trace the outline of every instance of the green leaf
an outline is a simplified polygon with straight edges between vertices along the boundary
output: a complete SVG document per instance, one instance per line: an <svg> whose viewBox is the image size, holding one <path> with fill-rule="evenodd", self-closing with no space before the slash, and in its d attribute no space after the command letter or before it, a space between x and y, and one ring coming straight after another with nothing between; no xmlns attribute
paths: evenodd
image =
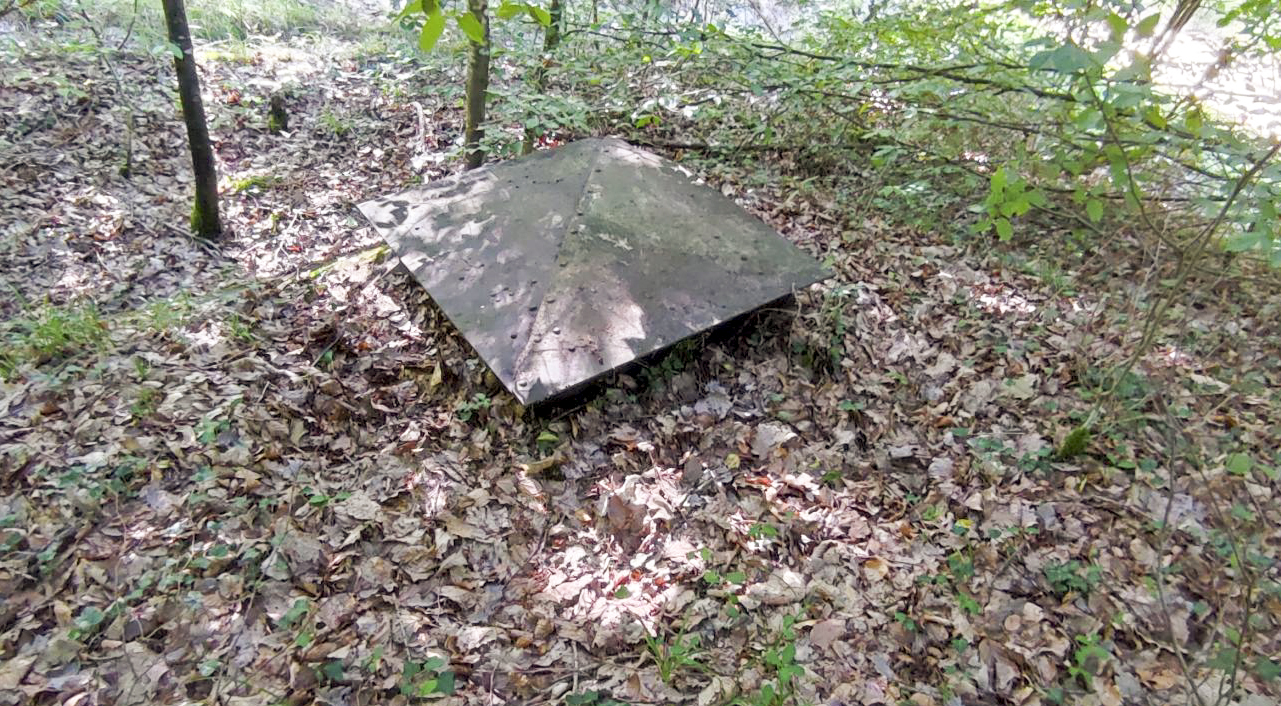
<svg viewBox="0 0 1281 706"><path fill-rule="evenodd" d="M1236 667L1237 650L1233 648L1223 648L1218 651L1214 658L1210 660L1207 664L1209 668L1227 672L1232 670Z"/></svg>
<svg viewBox="0 0 1281 706"><path fill-rule="evenodd" d="M184 53L180 46L173 42L168 42L166 47L168 51L175 59L180 60L184 59Z"/></svg>
<svg viewBox="0 0 1281 706"><path fill-rule="evenodd" d="M1091 55L1080 47L1070 44L1059 47L1051 52L1048 58L1049 65L1054 69L1063 73L1074 73L1091 67L1095 65Z"/></svg>
<svg viewBox="0 0 1281 706"><path fill-rule="evenodd" d="M1089 199L1086 204L1086 212L1088 217L1091 222L1096 223L1100 222L1103 216L1104 210L1102 202L1097 199Z"/></svg>
<svg viewBox="0 0 1281 706"><path fill-rule="evenodd" d="M553 444L558 442L559 438L555 433L545 430L538 435L536 442L542 444Z"/></svg>
<svg viewBox="0 0 1281 706"><path fill-rule="evenodd" d="M1235 453L1229 456L1225 464L1226 470L1230 473L1241 476L1247 475L1251 469L1252 463L1251 459L1247 454L1239 453Z"/></svg>
<svg viewBox="0 0 1281 706"><path fill-rule="evenodd" d="M456 16L456 21L459 27L473 43L480 44L484 44L484 28L480 21L471 13L463 13Z"/></svg>
<svg viewBox="0 0 1281 706"><path fill-rule="evenodd" d="M1265 657L1258 660L1254 666L1254 672L1257 676L1265 681L1270 681L1275 679L1281 675L1281 666L1273 662L1269 659Z"/></svg>
<svg viewBox="0 0 1281 706"><path fill-rule="evenodd" d="M1119 40L1123 38L1128 29L1128 25L1124 18L1112 11L1106 19L1111 35L1114 40Z"/></svg>
<svg viewBox="0 0 1281 706"><path fill-rule="evenodd" d="M307 614L310 605L307 599L299 598L294 603L288 611L281 618L280 625L287 628L295 622Z"/></svg>
<svg viewBox="0 0 1281 706"><path fill-rule="evenodd" d="M455 674L451 671L446 671L439 674L437 678L436 692L445 695L452 695L455 690Z"/></svg>
<svg viewBox="0 0 1281 706"><path fill-rule="evenodd" d="M1229 252L1242 252L1250 250L1259 249L1267 240L1265 234L1256 230L1252 230L1248 232L1237 232L1229 236L1224 244L1224 249Z"/></svg>
<svg viewBox="0 0 1281 706"><path fill-rule="evenodd" d="M535 5L530 4L525 7L532 18L545 28L551 26L551 17L549 12L543 8Z"/></svg>
<svg viewBox="0 0 1281 706"><path fill-rule="evenodd" d="M1168 124L1164 116L1158 106L1150 106L1145 113L1145 119L1155 127L1162 130L1166 129Z"/></svg>
<svg viewBox="0 0 1281 706"><path fill-rule="evenodd" d="M89 606L84 608L78 617L74 621L77 628L83 631L89 631L101 624L105 618L104 612L95 606Z"/></svg>
<svg viewBox="0 0 1281 706"><path fill-rule="evenodd" d="M1112 59L1122 48L1120 42L1110 41L1100 42L1090 54L1091 60L1093 65L1102 66Z"/></svg>
<svg viewBox="0 0 1281 706"><path fill-rule="evenodd" d="M726 580L735 584L743 584L746 580L746 576L744 572L740 571L731 571L725 575Z"/></svg>
<svg viewBox="0 0 1281 706"><path fill-rule="evenodd" d="M422 664L422 669L432 671L436 671L443 667L447 664L446 660L440 657L431 657Z"/></svg>
<svg viewBox="0 0 1281 706"><path fill-rule="evenodd" d="M993 194L1004 192L1007 182L1007 174L1003 165L993 172L990 179L990 189Z"/></svg>
<svg viewBox="0 0 1281 706"><path fill-rule="evenodd" d="M1152 36L1160 19L1160 13L1158 12L1140 20L1135 27L1136 34L1140 37L1146 38Z"/></svg>
<svg viewBox="0 0 1281 706"><path fill-rule="evenodd" d="M1044 68L1053 55L1054 50L1044 50L1032 56L1028 62L1029 69L1035 71Z"/></svg>
<svg viewBox="0 0 1281 706"><path fill-rule="evenodd" d="M525 11L527 6L523 3L504 2L496 11L496 16L502 20L509 20Z"/></svg>
<svg viewBox="0 0 1281 706"><path fill-rule="evenodd" d="M424 12L423 0L412 0L399 12L394 21L397 22L417 12Z"/></svg>
<svg viewBox="0 0 1281 706"><path fill-rule="evenodd" d="M998 218L994 220L995 230L1000 240L1007 241L1011 239L1013 234L1013 229L1009 220L1005 218Z"/></svg>
<svg viewBox="0 0 1281 706"><path fill-rule="evenodd" d="M342 662L334 660L326 663L322 669L322 672L327 679L334 682L342 681L344 677Z"/></svg>
<svg viewBox="0 0 1281 706"><path fill-rule="evenodd" d="M1114 81L1123 82L1146 82L1151 80L1151 69L1150 62L1146 59L1141 57L1137 57L1128 65L1117 71L1113 78Z"/></svg>
<svg viewBox="0 0 1281 706"><path fill-rule="evenodd" d="M439 11L428 16L422 28L419 39L419 47L423 52L431 51L437 42L445 27L446 21L445 16Z"/></svg>
<svg viewBox="0 0 1281 706"><path fill-rule="evenodd" d="M630 596L630 592L625 584L618 588L614 595L615 598L622 599L628 598Z"/></svg>

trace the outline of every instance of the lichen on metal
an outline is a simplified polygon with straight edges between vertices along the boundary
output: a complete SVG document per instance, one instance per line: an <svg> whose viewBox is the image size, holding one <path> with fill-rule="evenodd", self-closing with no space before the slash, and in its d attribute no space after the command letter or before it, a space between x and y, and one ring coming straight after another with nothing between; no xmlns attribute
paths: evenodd
<svg viewBox="0 0 1281 706"><path fill-rule="evenodd" d="M820 264L720 193L697 182L678 164L616 139L584 139L553 150L455 175L392 197L362 203L359 208L504 385L525 405L564 394L614 369L774 301L827 276Z"/></svg>

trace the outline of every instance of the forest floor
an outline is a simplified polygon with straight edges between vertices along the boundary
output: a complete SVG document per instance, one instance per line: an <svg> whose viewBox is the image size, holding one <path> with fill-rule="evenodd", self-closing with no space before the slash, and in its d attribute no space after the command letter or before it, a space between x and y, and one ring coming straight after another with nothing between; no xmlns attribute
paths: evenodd
<svg viewBox="0 0 1281 706"><path fill-rule="evenodd" d="M10 28L0 59L0 371L0 703L383 704L428 698L444 704L606 703L1027 704L1215 703L1275 704L1281 648L1276 450L1281 447L1281 299L1269 280L1209 282L1195 291L1107 408L1105 431L1071 462L1054 458L1055 446L1079 420L1107 369L1139 337L1130 301L1148 273L1144 247L1123 235L1085 255L1057 252L1050 241L998 248L911 226L875 206L870 183L862 211L798 177L788 159L694 164L707 178L793 241L831 264L837 276L798 295L796 311L760 315L727 340L683 349L632 375L618 376L585 405L551 421L524 414L409 278L372 251L379 241L352 206L458 168L443 158L460 130L454 102L424 98L426 83L453 79L339 39L254 41L202 50L202 79L220 167L227 240L214 248L186 236L191 175L167 57L124 52L105 64L40 26L41 35ZM288 95L289 131L266 130L266 98L279 90ZM132 113L132 173L120 175L128 113Z"/></svg>

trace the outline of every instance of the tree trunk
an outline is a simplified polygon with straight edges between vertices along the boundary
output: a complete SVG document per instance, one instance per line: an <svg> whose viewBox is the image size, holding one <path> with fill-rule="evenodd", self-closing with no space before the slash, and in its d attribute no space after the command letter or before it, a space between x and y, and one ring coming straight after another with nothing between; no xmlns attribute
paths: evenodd
<svg viewBox="0 0 1281 706"><path fill-rule="evenodd" d="M169 40L180 49L182 56L174 59L178 82L180 99L193 163L196 191L191 217L191 229L199 236L210 239L217 238L222 232L218 208L217 179L214 155L209 136L201 99L200 88L185 8L183 0L162 0Z"/></svg>
<svg viewBox="0 0 1281 706"><path fill-rule="evenodd" d="M557 47L560 42L562 32L563 10L562 5L560 0L551 0L549 6L550 23L546 30L544 40L544 45L543 49L545 53L550 53Z"/></svg>
<svg viewBox="0 0 1281 706"><path fill-rule="evenodd" d="M485 107L489 75L490 49L490 39L486 0L468 0L468 10L480 24L483 30L483 43L470 42L470 53L466 97L465 147L467 169L479 168L485 158L480 146L483 135L482 125L485 118Z"/></svg>

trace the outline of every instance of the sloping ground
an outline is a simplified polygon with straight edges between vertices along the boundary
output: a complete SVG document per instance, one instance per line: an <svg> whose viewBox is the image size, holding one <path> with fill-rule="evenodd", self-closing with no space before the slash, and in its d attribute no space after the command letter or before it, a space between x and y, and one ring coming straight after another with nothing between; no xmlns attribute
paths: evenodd
<svg viewBox="0 0 1281 706"><path fill-rule="evenodd" d="M0 385L0 703L403 703L423 696L444 703L728 703L1052 703L1058 696L1085 704L1188 702L1186 671L1210 704L1234 665L1243 704L1274 703L1280 608L1276 569L1277 301L1274 291L1206 290L1118 397L1107 436L1071 464L1051 458L1105 362L1138 337L1120 306L1144 271L1116 250L1076 261L971 250L868 216L838 212L821 193L805 199L781 167L766 188L744 189L749 174L724 164L722 189L835 268L837 279L799 295L796 311L764 314L733 339L679 351L551 423L523 416L414 285L381 257L351 204L450 168L432 159L457 133L457 115L425 98L407 66L300 43L206 59L204 77L233 238L217 253L184 238L189 169L162 59L120 60L137 124L133 177L117 175L124 107L109 76L90 57L37 49L7 63L0 95L1 254L6 342L19 364ZM269 134L263 104L273 89L289 95L291 131ZM81 332L65 345L36 345L51 321Z"/></svg>

